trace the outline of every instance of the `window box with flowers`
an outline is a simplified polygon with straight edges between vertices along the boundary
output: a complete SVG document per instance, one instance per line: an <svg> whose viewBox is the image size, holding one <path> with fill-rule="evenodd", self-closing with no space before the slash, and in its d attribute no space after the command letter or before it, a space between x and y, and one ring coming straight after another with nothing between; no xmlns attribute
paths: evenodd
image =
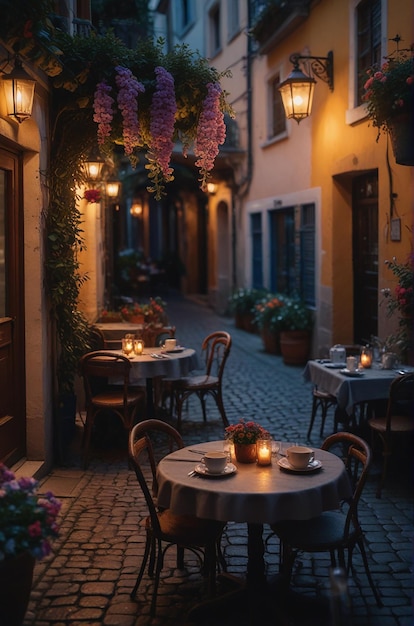
<svg viewBox="0 0 414 626"><path fill-rule="evenodd" d="M40 560L49 554L51 550L50 540L58 535L57 517L61 506L60 502L49 492L38 496L38 484L36 480L24 477L18 478L4 465L0 463L0 624L11 626L18 626L23 623L30 596L35 558Z"/></svg>
<svg viewBox="0 0 414 626"><path fill-rule="evenodd" d="M363 99L367 104L368 116L371 120L374 127L378 128L378 139L381 131L389 133L397 165L414 166L414 144L413 140L414 132L414 68L413 45L410 50L397 51L389 56L382 66L374 66L368 70L368 79L364 85L365 92Z"/></svg>
<svg viewBox="0 0 414 626"><path fill-rule="evenodd" d="M225 430L225 438L233 443L236 460L243 463L251 463L255 462L257 457L256 450L256 444L259 439L269 438L270 436L268 431L258 424L252 421L248 421L241 419L237 424L228 426Z"/></svg>
<svg viewBox="0 0 414 626"><path fill-rule="evenodd" d="M391 288L384 288L380 290L387 304L387 315L390 317L396 314L398 315L398 328L395 334L390 335L385 341L387 348L397 351L401 359L411 364L414 358L413 331L413 316L414 308L413 287L414 283L413 272L414 257L412 252L405 263L398 263L395 257L390 261L386 259L385 263L398 281L395 287Z"/></svg>

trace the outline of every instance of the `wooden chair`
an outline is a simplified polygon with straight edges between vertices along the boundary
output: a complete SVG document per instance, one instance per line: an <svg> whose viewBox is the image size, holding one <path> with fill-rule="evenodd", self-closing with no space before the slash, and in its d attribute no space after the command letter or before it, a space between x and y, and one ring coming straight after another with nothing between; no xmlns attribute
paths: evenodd
<svg viewBox="0 0 414 626"><path fill-rule="evenodd" d="M321 410L321 416L320 437L322 437L326 419L329 408L337 406L337 402L336 397L329 393L323 390L319 389L315 386L312 393L313 400L312 401L312 412L307 434L307 439L310 440L311 433L316 416L319 409Z"/></svg>
<svg viewBox="0 0 414 626"><path fill-rule="evenodd" d="M322 446L323 450L335 451L340 446L341 455L343 459L353 487L353 494L342 506L339 511L325 511L320 516L307 520L289 520L276 523L271 525L272 530L279 538L281 542L281 574L289 586L292 573L293 565L298 552L329 552L332 567L336 567L337 563L346 570L347 575L353 567L352 563L353 549L358 545L363 561L367 577L378 606L382 606L382 602L373 581L370 571L364 545L364 534L358 518L358 505L368 474L372 459L372 454L369 445L361 438L351 433L343 432L333 434L326 438ZM348 557L345 564L345 550Z"/></svg>
<svg viewBox="0 0 414 626"><path fill-rule="evenodd" d="M215 401L225 427L229 424L224 407L222 395L222 381L226 362L230 352L232 340L230 334L224 331L217 331L208 335L203 341L201 349L202 353L202 358L206 365L204 374L197 374L177 379L163 379L163 385L164 389L171 397L176 406L177 418L177 429L181 431L182 411L184 403L192 394L197 395L201 403L203 415L203 421L207 421L205 400L207 396L211 396Z"/></svg>
<svg viewBox="0 0 414 626"><path fill-rule="evenodd" d="M146 539L144 554L135 585L130 595L134 599L144 573L148 561L148 574L155 579L150 611L151 617L155 616L158 587L163 566L165 553L171 546L177 546L177 568L184 568L184 549L190 550L197 556L203 568L203 573L208 582L208 588L211 596L215 593L216 571L216 548L219 543L225 523L184 515L176 515L168 509L158 510L155 501L158 492L156 450L160 451L161 441L164 446L162 449L165 455L177 448L183 447L181 436L173 427L159 420L151 419L135 425L129 434L129 458L144 496L148 511L148 516L145 521Z"/></svg>
<svg viewBox="0 0 414 626"><path fill-rule="evenodd" d="M373 435L378 435L382 444L382 454L383 458L381 478L377 490L376 497L380 498L385 483L388 465L388 460L392 452L392 439L398 435L405 436L414 434L414 373L409 373L398 377L391 383L386 413L383 417L375 417L367 421L372 431Z"/></svg>
<svg viewBox="0 0 414 626"><path fill-rule="evenodd" d="M142 332L142 338L146 347L156 347L161 345L166 338L174 338L176 330L175 326L171 326L159 327L149 326L145 325Z"/></svg>
<svg viewBox="0 0 414 626"><path fill-rule="evenodd" d="M134 424L138 407L144 401L145 395L142 390L129 386L129 375L132 363L125 356L103 351L94 351L86 354L80 359L80 373L84 382L86 414L83 442L83 463L85 468L87 467L89 450L92 431L96 417L103 412L111 412L119 417L128 433ZM110 380L119 384L111 385Z"/></svg>

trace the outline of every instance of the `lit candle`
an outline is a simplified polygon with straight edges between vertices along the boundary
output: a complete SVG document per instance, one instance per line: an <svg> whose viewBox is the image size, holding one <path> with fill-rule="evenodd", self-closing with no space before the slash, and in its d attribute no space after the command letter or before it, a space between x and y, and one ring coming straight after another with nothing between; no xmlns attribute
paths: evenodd
<svg viewBox="0 0 414 626"><path fill-rule="evenodd" d="M133 342L131 339L123 338L122 341L122 350L124 354L128 356L133 350L134 349Z"/></svg>
<svg viewBox="0 0 414 626"><path fill-rule="evenodd" d="M372 352L370 348L366 347L367 348L362 348L360 358L360 363L362 367L366 368L370 368L372 364Z"/></svg>
<svg viewBox="0 0 414 626"><path fill-rule="evenodd" d="M271 464L272 445L270 439L263 439L257 441L256 447L257 453L257 461L258 465L267 465Z"/></svg>
<svg viewBox="0 0 414 626"><path fill-rule="evenodd" d="M144 343L142 339L138 339L134 341L134 351L136 355L142 355L144 347Z"/></svg>

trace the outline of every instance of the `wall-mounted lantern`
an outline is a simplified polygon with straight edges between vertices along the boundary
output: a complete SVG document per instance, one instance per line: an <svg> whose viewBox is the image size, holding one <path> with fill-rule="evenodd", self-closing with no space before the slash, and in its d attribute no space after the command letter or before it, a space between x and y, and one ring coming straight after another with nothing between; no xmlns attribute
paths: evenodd
<svg viewBox="0 0 414 626"><path fill-rule="evenodd" d="M84 166L85 176L88 182L95 183L101 178L101 174L105 161L99 154L92 152L89 156L87 161L84 162Z"/></svg>
<svg viewBox="0 0 414 626"><path fill-rule="evenodd" d="M20 123L30 118L32 114L34 96L36 81L30 77L28 73L23 68L20 58L16 56L14 62L14 69L8 74L4 74L2 80L4 89L6 104L6 111L8 116Z"/></svg>
<svg viewBox="0 0 414 626"><path fill-rule="evenodd" d="M208 194L213 195L217 192L218 187L217 183L212 182L208 182L207 185L207 190Z"/></svg>
<svg viewBox="0 0 414 626"><path fill-rule="evenodd" d="M131 206L130 210L130 214L134 217L139 217L142 215L143 209L142 202L139 200L135 200Z"/></svg>
<svg viewBox="0 0 414 626"><path fill-rule="evenodd" d="M328 84L332 92L334 87L333 62L333 52L329 51L326 57L302 56L297 53L290 55L290 61L294 67L287 79L280 84L279 88L287 119L294 119L299 123L311 114L314 87L316 82L313 76L306 75L299 67L299 62L304 61L308 63L314 75Z"/></svg>
<svg viewBox="0 0 414 626"><path fill-rule="evenodd" d="M120 183L117 181L107 181L106 184L106 192L109 198L114 199L118 197L119 195L120 187Z"/></svg>

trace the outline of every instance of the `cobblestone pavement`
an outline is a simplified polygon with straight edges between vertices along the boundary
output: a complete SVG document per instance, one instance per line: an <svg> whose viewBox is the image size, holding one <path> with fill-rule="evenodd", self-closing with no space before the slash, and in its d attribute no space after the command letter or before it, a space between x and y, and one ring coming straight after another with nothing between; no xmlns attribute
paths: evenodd
<svg viewBox="0 0 414 626"><path fill-rule="evenodd" d="M192 621L187 618L187 610L202 598L202 581L195 563L188 559L186 571L174 569L174 555L167 552L158 598L157 617L151 622L148 615L152 581L145 575L135 602L129 597L143 553L144 532L139 523L145 515L145 506L133 473L128 468L124 446L92 451L90 464L87 471L80 470L78 436L73 445L73 454L65 467L57 467L44 480L44 488L53 490L63 501L60 539L55 542L53 555L36 565L32 596L24 626L102 625L109 626L143 626L151 623L155 626L230 626L282 624L282 599L274 592L269 603L258 608L257 616L250 617L242 598ZM206 334L220 328L232 333L233 345L225 371L224 400L229 421L236 422L241 417L256 419L278 439L305 442L310 413L311 387L303 381L302 368L283 365L281 357L263 353L260 337L234 328L233 319L217 316L201 303L177 298L170 299L168 306L170 321L177 326L177 338L181 344L198 347ZM371 571L383 599L384 607L377 607L366 578L358 550L354 551L355 574L349 580L353 626L407 626L412 624L412 495L409 464L402 459L394 465L381 500L374 498L379 468L374 469L365 489L360 508L360 516L364 528ZM332 626L327 604L329 562L323 554L314 559L305 555L297 559L292 588L298 594L289 598L289 626ZM223 425L214 405L209 405L208 422L203 424L199 403L190 401L188 412L184 414L183 437L186 444L223 438ZM223 537L223 549L230 573L242 576L246 574L246 526L229 522ZM268 580L277 575L279 550L277 541L270 541L265 552ZM316 446L322 441L315 435L311 443ZM328 417L325 436L332 423Z"/></svg>

